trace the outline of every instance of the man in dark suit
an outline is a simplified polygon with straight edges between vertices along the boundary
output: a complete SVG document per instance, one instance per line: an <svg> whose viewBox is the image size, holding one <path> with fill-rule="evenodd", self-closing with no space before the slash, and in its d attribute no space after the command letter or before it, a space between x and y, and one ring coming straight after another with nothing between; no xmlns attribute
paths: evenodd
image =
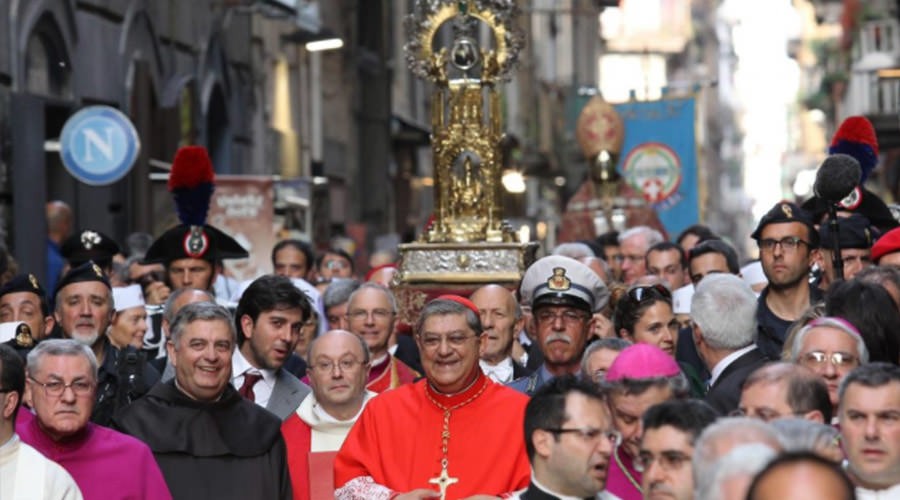
<svg viewBox="0 0 900 500"><path fill-rule="evenodd" d="M232 358L232 383L241 395L273 413L283 420L290 416L310 391L309 387L283 368L285 362L294 351L303 323L312 316L311 306L301 291L286 276L266 275L255 280L242 295L234 315L240 347L236 350Z"/></svg>
<svg viewBox="0 0 900 500"><path fill-rule="evenodd" d="M489 284L475 290L470 297L473 303L478 307L482 324L487 340L484 348L481 353L479 363L482 369L487 376L496 382L504 384L528 375L532 372L511 357L514 337L523 325L524 320L521 309L513 293L500 285Z"/></svg>
<svg viewBox="0 0 900 500"><path fill-rule="evenodd" d="M729 274L713 274L705 277L698 285L692 299L691 312L694 340L698 353L711 373L706 401L724 416L737 409L742 385L747 376L768 361L764 354L754 345L754 337L757 330L756 312L757 308L756 296L747 284L739 277Z"/></svg>

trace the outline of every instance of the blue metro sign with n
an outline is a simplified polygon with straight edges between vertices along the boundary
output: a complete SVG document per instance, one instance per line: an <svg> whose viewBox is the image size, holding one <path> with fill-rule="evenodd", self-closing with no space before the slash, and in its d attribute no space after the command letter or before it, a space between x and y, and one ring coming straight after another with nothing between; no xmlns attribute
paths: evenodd
<svg viewBox="0 0 900 500"><path fill-rule="evenodd" d="M116 109L108 106L90 106L75 113L64 125L60 139L60 152L64 166L75 178L86 184L98 186L112 184L126 175L132 167L140 151L140 144L137 132L127 116Z"/></svg>

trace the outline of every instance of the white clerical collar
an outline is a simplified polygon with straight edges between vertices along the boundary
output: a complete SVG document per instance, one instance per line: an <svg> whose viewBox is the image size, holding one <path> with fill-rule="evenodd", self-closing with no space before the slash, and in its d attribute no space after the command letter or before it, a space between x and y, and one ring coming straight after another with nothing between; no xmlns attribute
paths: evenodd
<svg viewBox="0 0 900 500"><path fill-rule="evenodd" d="M232 384L239 377L244 376L247 371L256 372L261 374L265 383L271 387L274 387L276 378L274 370L254 368L243 355L240 349L235 349L232 359Z"/></svg>
<svg viewBox="0 0 900 500"><path fill-rule="evenodd" d="M532 473L531 481L534 485L534 486L548 494L558 498L560 500L583 500L583 498L579 497L563 495L552 490L540 483Z"/></svg>
<svg viewBox="0 0 900 500"><path fill-rule="evenodd" d="M733 352L725 357L714 366L711 372L711 377L709 383L710 387L716 382L719 377L730 364L740 357L756 348L756 344L751 344L751 345Z"/></svg>
<svg viewBox="0 0 900 500"><path fill-rule="evenodd" d="M494 381L500 383L506 383L512 381L514 368L512 358L508 356L495 365L492 365L485 361L480 359L479 363L485 375L492 379Z"/></svg>
<svg viewBox="0 0 900 500"><path fill-rule="evenodd" d="M387 353L382 356L378 358L370 360L370 367L374 368L379 366L387 360L391 353Z"/></svg>

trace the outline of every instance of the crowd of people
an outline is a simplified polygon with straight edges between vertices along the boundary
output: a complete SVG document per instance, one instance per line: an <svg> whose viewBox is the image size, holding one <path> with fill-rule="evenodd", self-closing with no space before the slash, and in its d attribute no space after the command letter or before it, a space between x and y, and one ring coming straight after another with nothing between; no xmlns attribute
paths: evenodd
<svg viewBox="0 0 900 500"><path fill-rule="evenodd" d="M0 294L0 498L8 499L425 499L429 498L608 499L900 499L900 269L900 228L891 220L874 227L860 206L845 207L837 223L841 255L831 245L835 225L822 223L826 215L784 200L770 209L753 232L760 259L742 266L735 248L704 226L692 226L670 242L657 230L642 225L587 241L562 243L529 266L517 287L486 281L465 294L436 294L408 321L401 320L394 291L395 257L373 262L363 275L351 256L337 248L318 250L301 240L282 240L271 250L272 273L247 282L223 285L222 260L247 256L235 241L203 220L189 217L157 238L133 237L123 247L96 230L71 231L71 211L59 201L48 205L49 251L47 289L29 272L3 277ZM178 155L190 165L203 159L197 148Z"/></svg>

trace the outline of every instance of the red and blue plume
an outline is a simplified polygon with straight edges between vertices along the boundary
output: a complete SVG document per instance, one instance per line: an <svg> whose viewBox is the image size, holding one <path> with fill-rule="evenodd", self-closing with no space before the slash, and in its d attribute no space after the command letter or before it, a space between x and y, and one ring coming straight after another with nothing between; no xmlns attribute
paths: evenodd
<svg viewBox="0 0 900 500"><path fill-rule="evenodd" d="M864 184L868 176L877 165L879 152L878 145L873 125L868 119L862 116L851 116L844 120L833 137L829 150L829 155L838 153L850 155L859 162L862 170L860 185Z"/></svg>
<svg viewBox="0 0 900 500"><path fill-rule="evenodd" d="M173 161L168 183L168 190L172 193L179 219L183 224L201 226L205 224L209 209L211 197L214 190L214 171L207 150L201 146L185 146L178 150Z"/></svg>

